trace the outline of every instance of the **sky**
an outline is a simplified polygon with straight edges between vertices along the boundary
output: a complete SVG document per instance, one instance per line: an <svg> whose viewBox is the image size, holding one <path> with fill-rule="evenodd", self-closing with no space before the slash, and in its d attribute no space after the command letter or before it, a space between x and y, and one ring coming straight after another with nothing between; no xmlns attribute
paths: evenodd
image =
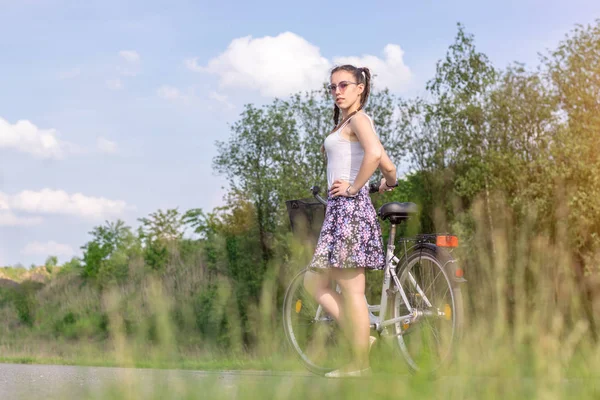
<svg viewBox="0 0 600 400"><path fill-rule="evenodd" d="M426 81L434 75L435 65L455 38L458 21L475 37L475 45L500 69L518 60L533 69L538 63L538 53L554 48L576 24L590 24L600 17L600 2L593 0L448 1L328 2L307 0L300 2L270 1L237 2L225 1L86 0L0 0L0 265L41 265L48 255L56 255L61 263L81 254L81 246L89 240L92 227L120 219L136 229L139 219L159 209L178 208L182 211L198 207L208 211L221 204L228 182L212 170L217 140L226 141L245 104L266 104L296 92L321 87L333 65L348 62L369 67L377 76L373 85L390 89L395 95L409 97L423 95Z"/></svg>

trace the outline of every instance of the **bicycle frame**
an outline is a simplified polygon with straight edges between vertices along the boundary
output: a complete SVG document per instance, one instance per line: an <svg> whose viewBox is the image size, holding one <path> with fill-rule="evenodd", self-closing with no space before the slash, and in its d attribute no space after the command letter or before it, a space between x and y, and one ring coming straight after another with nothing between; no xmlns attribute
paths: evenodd
<svg viewBox="0 0 600 400"><path fill-rule="evenodd" d="M381 333L385 327L401 322L408 324L414 322L420 315L429 314L432 312L423 312L417 313L410 304L405 291L396 273L396 267L400 260L394 254L395 247L394 243L397 226L392 223L386 249L386 258L380 304L378 305L370 305L365 297L369 313L370 327ZM398 290L407 309L409 314L386 320L383 320L387 312L388 302L388 298L395 291L391 290L393 281L397 290ZM428 307L432 307L431 303L411 273L407 271L407 277ZM322 306L318 305L315 320L321 320ZM339 285L336 285L336 291L341 292ZM378 315L372 313L376 311ZM406 240L402 242L406 244ZM407 251L405 247L405 255Z"/></svg>
<svg viewBox="0 0 600 400"><path fill-rule="evenodd" d="M380 304L378 305L370 305L365 297L369 313L370 327L376 330L380 333L388 326L401 322L406 324L415 322L420 316L427 315L432 315L432 311L414 310L411 306L409 302L405 291L396 273L396 267L401 260L393 254L396 247L394 244L397 226L396 224L391 224L388 242L386 248L386 257ZM393 293L392 286L392 280L400 294L409 314L386 320L383 319L387 313L388 301L389 296ZM420 286L410 271L406 271L407 277L428 308L433 306ZM313 186L311 191L316 199L324 205L327 206L327 201L318 194L320 188ZM321 320L322 306L318 305L315 320ZM408 256L409 250L406 249L406 242L409 240L404 239L404 256ZM341 293L340 285L336 285L336 292ZM444 313L438 311L435 315L441 317ZM372 314L377 311L378 315ZM425 237L428 235L421 235Z"/></svg>
<svg viewBox="0 0 600 400"><path fill-rule="evenodd" d="M395 247L394 243L396 231L396 225L392 223L386 249L386 262L385 264L380 305L368 306L370 317L371 326L380 332L386 327L400 322L407 323L413 322L419 316L410 304L405 291L396 273L396 268L400 260L394 254ZM392 280L395 285L395 289L400 293L403 302L409 312L409 314L390 319L384 320L387 312L388 302L388 298L394 291L389 289L392 287ZM429 300L412 275L410 271L407 271L407 277L428 307L432 306ZM373 311L378 311L378 316L373 315ZM406 240L402 242L406 245ZM405 253L407 252L405 247Z"/></svg>

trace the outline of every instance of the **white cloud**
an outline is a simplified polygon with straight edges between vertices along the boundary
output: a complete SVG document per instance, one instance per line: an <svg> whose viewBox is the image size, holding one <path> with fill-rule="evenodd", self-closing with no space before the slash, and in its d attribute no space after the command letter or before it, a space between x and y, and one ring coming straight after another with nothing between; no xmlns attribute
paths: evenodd
<svg viewBox="0 0 600 400"><path fill-rule="evenodd" d="M71 256L75 254L75 253L72 247L66 244L58 243L54 241L49 241L45 243L39 242L32 242L27 244L23 249L21 253L25 255L43 255L66 256Z"/></svg>
<svg viewBox="0 0 600 400"><path fill-rule="evenodd" d="M43 219L39 217L21 217L14 214L10 212L4 211L0 211L0 226L29 226L38 225L42 223Z"/></svg>
<svg viewBox="0 0 600 400"><path fill-rule="evenodd" d="M371 55L364 55L360 57L338 57L334 59L335 65L350 64L369 68L372 74L376 75L374 82L378 87L382 88L386 87L393 91L400 92L406 89L412 80L412 74L408 66L405 65L403 60L404 52L399 45L389 44L384 47L384 59Z"/></svg>
<svg viewBox="0 0 600 400"><path fill-rule="evenodd" d="M118 79L110 79L106 80L106 84L109 89L114 90L120 90L123 88L123 84L121 80L117 78Z"/></svg>
<svg viewBox="0 0 600 400"><path fill-rule="evenodd" d="M192 71L216 74L219 78L219 83L222 88L233 87L257 90L264 96L286 96L295 92L313 89L319 89L328 78L328 74L332 67L344 63L351 63L357 66L368 67L377 76L374 82L381 87L387 87L394 91L404 91L412 78L412 73L403 60L404 51L397 44L388 44L383 51L384 59L373 55L364 55L360 57L336 57L332 62L321 55L319 48L294 33L286 32L274 37L268 36L260 38L253 38L249 36L234 39L223 53L212 59L204 66L198 64L198 57L185 60L186 67Z"/></svg>
<svg viewBox="0 0 600 400"><path fill-rule="evenodd" d="M195 58L186 59L184 62L187 68L193 71L200 72L205 72L205 69L199 65L197 64L198 58L199 57L195 57Z"/></svg>
<svg viewBox="0 0 600 400"><path fill-rule="evenodd" d="M107 139L103 137L98 137L97 140L97 147L100 152L108 154L114 154L118 151L118 147L116 143Z"/></svg>
<svg viewBox="0 0 600 400"><path fill-rule="evenodd" d="M80 193L70 194L60 190L54 190L45 188L40 191L34 191L26 190L14 195L8 195L0 192L0 198L9 211L16 211L35 214L54 214L75 216L93 220L99 220L119 216L125 213L126 211L135 208L126 204L126 202L119 200L112 200L102 197L94 197L86 196Z"/></svg>
<svg viewBox="0 0 600 400"><path fill-rule="evenodd" d="M8 201L8 197L0 192L0 211L5 211L9 209Z"/></svg>
<svg viewBox="0 0 600 400"><path fill-rule="evenodd" d="M141 58L140 57L139 53L133 50L123 50L119 52L119 54L123 59L129 63L139 63Z"/></svg>
<svg viewBox="0 0 600 400"><path fill-rule="evenodd" d="M317 88L327 79L327 71L330 67L329 61L320 54L319 48L313 45L300 36L290 32L286 32L274 37L269 36L254 39L250 36L234 39L224 53L209 61L206 67L199 66L196 59L187 60L186 64L189 69L218 75L221 87L239 87L259 90L264 96L286 96L299 90Z"/></svg>
<svg viewBox="0 0 600 400"><path fill-rule="evenodd" d="M134 77L138 74L140 70L141 58L137 52L133 50L123 50L119 52L119 56L125 61L124 65L117 66L117 70L121 75L126 76Z"/></svg>
<svg viewBox="0 0 600 400"><path fill-rule="evenodd" d="M232 103L228 101L228 97L225 95L213 91L209 93L209 98L210 98L226 106L226 108L231 109L235 108L235 107Z"/></svg>
<svg viewBox="0 0 600 400"><path fill-rule="evenodd" d="M27 120L19 120L15 124L11 124L0 117L0 149L4 148L13 149L21 152L30 154L38 158L62 159L66 153L71 153L79 151L77 146L61 140L58 137L58 132L54 129L41 129Z"/></svg>
<svg viewBox="0 0 600 400"><path fill-rule="evenodd" d="M58 78L61 80L74 79L72 78L78 77L81 73L81 69L78 67L68 70L64 71L60 73L59 72Z"/></svg>
<svg viewBox="0 0 600 400"><path fill-rule="evenodd" d="M157 91L158 96L165 99L170 100L177 100L187 98L181 92L178 88L172 86L166 85L162 85Z"/></svg>

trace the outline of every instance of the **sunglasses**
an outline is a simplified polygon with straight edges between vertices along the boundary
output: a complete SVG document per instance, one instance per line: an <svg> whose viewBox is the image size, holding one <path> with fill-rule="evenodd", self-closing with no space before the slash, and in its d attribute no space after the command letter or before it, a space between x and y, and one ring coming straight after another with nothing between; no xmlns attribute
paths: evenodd
<svg viewBox="0 0 600 400"><path fill-rule="evenodd" d="M355 82L341 81L343 82L339 82L337 85L333 84L328 85L327 88L332 92L330 93L335 93L337 89L338 88L339 88L341 93L343 93L348 86L352 84L359 84Z"/></svg>

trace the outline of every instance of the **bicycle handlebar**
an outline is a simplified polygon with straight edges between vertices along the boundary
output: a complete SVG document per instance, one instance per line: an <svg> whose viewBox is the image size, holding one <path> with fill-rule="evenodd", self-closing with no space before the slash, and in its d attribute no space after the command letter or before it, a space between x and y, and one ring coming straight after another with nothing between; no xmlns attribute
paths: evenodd
<svg viewBox="0 0 600 400"><path fill-rule="evenodd" d="M312 193L317 200L325 206L328 202L319 195L321 189L318 185L314 185L310 189ZM369 184L369 192L370 194L379 192L379 185L377 182L373 182Z"/></svg>
<svg viewBox="0 0 600 400"><path fill-rule="evenodd" d="M369 192L370 194L379 192L379 186L380 186L377 182L373 182L369 184Z"/></svg>

